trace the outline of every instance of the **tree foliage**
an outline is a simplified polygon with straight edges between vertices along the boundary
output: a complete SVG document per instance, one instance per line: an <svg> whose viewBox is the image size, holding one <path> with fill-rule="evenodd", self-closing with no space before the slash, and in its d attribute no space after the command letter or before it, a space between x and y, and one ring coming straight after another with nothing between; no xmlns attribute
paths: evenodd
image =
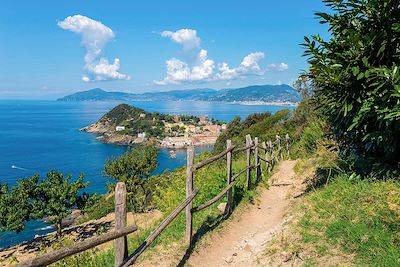
<svg viewBox="0 0 400 267"><path fill-rule="evenodd" d="M315 13L320 19L320 23L328 24L331 38L327 41L316 35L310 37L305 37L305 54L310 65L309 71L306 75L312 82L315 102L321 111L327 118L332 125L342 150L393 165L398 163L400 150L400 20L400 6L398 0L324 0L327 6L331 8L331 13Z"/></svg>
<svg viewBox="0 0 400 267"><path fill-rule="evenodd" d="M124 155L122 155L117 158L112 158L106 161L104 168L103 174L112 178L120 182L124 182L126 186L128 195L128 200L131 207L134 211L144 211L147 207L148 203L148 199L151 193L150 179L148 179L157 166L158 149L153 144L146 144L144 145L140 145L133 148L129 148Z"/></svg>
<svg viewBox="0 0 400 267"><path fill-rule="evenodd" d="M16 186L13 186L10 191L7 183L5 183L0 185L0 231L6 231L6 230L19 232L23 230L25 226L24 223L32 218L31 212L33 207L30 198L33 194L36 188L36 185L40 177L36 175L29 178L25 178L18 181Z"/></svg>
<svg viewBox="0 0 400 267"><path fill-rule="evenodd" d="M75 182L70 182L71 176L64 177L63 174L57 171L49 171L45 179L40 180L38 174L28 178L24 178L18 181L16 185L9 190L8 184L2 184L0 187L0 231L7 231L5 230L20 232L25 228L25 222L34 219L38 219L47 218L49 222L56 224L58 237L61 237L61 220L72 212L70 211L77 206L77 200L79 195L79 191L89 185L89 183L83 183L83 174Z"/></svg>
<svg viewBox="0 0 400 267"><path fill-rule="evenodd" d="M56 223L58 236L61 236L61 220L68 215L73 207L76 207L78 194L80 190L88 186L90 184L82 182L84 178L82 174L75 182L70 182L72 176L65 177L61 172L51 170L47 174L47 179L43 179L40 183L38 183L32 199L32 206L33 204L32 215L35 218L39 218L48 217L48 221L54 224Z"/></svg>

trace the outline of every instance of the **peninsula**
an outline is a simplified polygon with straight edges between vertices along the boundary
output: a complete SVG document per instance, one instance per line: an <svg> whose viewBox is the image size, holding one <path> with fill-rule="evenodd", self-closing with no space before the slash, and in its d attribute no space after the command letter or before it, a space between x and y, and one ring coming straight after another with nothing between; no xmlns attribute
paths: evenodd
<svg viewBox="0 0 400 267"><path fill-rule="evenodd" d="M221 132L226 129L226 124L210 118L207 115L197 116L162 114L158 112L147 112L142 109L125 104L120 104L107 113L95 123L80 130L90 133L98 134L98 140L105 143L113 144L128 145L139 144L149 140L157 140L157 147L170 149L181 148L185 148L189 143L197 146L214 144Z"/></svg>

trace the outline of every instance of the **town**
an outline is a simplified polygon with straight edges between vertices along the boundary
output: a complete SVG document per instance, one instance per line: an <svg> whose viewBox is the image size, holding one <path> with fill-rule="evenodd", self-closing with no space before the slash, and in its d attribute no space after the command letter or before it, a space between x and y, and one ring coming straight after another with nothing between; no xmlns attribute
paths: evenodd
<svg viewBox="0 0 400 267"><path fill-rule="evenodd" d="M162 148L174 149L185 148L190 144L197 146L214 144L222 131L226 130L226 124L222 123L210 118L206 115L196 116L164 115L151 113L152 114L140 113L137 121L133 118L124 121L115 127L115 132L124 135L132 135L132 133L137 133L134 137L133 143L142 143L152 138L156 138L158 141L158 146ZM150 130L144 130L139 132L131 126L141 124L137 122L140 120L144 121L148 120L147 116L151 116L152 125Z"/></svg>

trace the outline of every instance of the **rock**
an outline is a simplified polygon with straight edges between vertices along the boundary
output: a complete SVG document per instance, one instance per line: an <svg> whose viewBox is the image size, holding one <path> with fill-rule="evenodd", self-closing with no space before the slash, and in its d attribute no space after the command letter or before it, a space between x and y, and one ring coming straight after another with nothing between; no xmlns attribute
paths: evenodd
<svg viewBox="0 0 400 267"><path fill-rule="evenodd" d="M243 249L248 252L252 252L252 247L248 244L246 244Z"/></svg>
<svg viewBox="0 0 400 267"><path fill-rule="evenodd" d="M74 210L70 213L72 214L67 215L66 217L62 219L62 223L63 227L67 227L75 224L76 221L83 216L82 212L79 210Z"/></svg>
<svg viewBox="0 0 400 267"><path fill-rule="evenodd" d="M232 263L233 259L234 258L230 257L228 258L223 258L223 260L227 263Z"/></svg>
<svg viewBox="0 0 400 267"><path fill-rule="evenodd" d="M217 206L217 208L220 212L220 214L224 214L227 203L223 202L221 203Z"/></svg>
<svg viewBox="0 0 400 267"><path fill-rule="evenodd" d="M36 239L42 237L38 234L37 233L34 237L34 239Z"/></svg>
<svg viewBox="0 0 400 267"><path fill-rule="evenodd" d="M283 262L287 262L291 260L292 258L292 254L290 253L284 252L281 254L283 261Z"/></svg>
<svg viewBox="0 0 400 267"><path fill-rule="evenodd" d="M293 198L298 198L304 195L305 192L303 191L299 191L295 193L294 192Z"/></svg>
<svg viewBox="0 0 400 267"><path fill-rule="evenodd" d="M238 255L235 251L235 254L234 252L232 256L234 256L234 257Z"/></svg>

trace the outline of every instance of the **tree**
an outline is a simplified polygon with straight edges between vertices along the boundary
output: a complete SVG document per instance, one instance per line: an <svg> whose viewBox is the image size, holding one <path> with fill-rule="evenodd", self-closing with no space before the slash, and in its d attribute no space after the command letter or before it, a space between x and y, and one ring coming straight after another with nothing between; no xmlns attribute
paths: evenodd
<svg viewBox="0 0 400 267"><path fill-rule="evenodd" d="M107 160L104 168L103 175L108 176L120 182L124 182L126 185L128 197L128 201L131 207L135 211L144 211L148 205L148 199L151 193L151 188L149 185L149 177L156 168L157 164L158 149L152 144L146 144L144 145L139 145L133 148L128 148L125 154L120 156L117 158L112 157L111 159Z"/></svg>
<svg viewBox="0 0 400 267"><path fill-rule="evenodd" d="M375 162L379 161L384 164L394 166L398 164L400 152L400 28L400 6L398 0L324 0L327 6L331 8L331 13L315 13L320 19L320 23L328 24L331 37L328 41L324 40L318 35L305 38L305 54L308 58L309 72L305 74L312 82L315 102L318 108L331 124L343 152L360 155L364 159L371 159Z"/></svg>
<svg viewBox="0 0 400 267"><path fill-rule="evenodd" d="M47 179L44 179L39 182L39 176L35 175L29 178L24 178L18 181L16 185L9 190L8 183L0 184L0 231L12 231L21 232L25 227L25 222L35 219L41 219L48 216L50 222L56 224L57 228L57 236L61 237L61 220L71 212L71 209L77 206L79 197L78 194L80 190L88 186L89 183L83 183L83 174L74 182L70 182L71 176L64 178L63 174L57 171L49 171L47 174ZM86 206L91 198L89 196L86 200Z"/></svg>
<svg viewBox="0 0 400 267"><path fill-rule="evenodd" d="M61 172L55 171L49 171L47 174L47 179L43 179L40 183L38 183L34 193L31 197L32 199L32 218L39 218L48 217L49 221L57 226L57 238L61 237L62 231L62 219L71 213L71 209L77 206L77 200L79 191L89 185L89 183L84 183L84 177L82 174L75 182L70 182L72 176L65 177Z"/></svg>
<svg viewBox="0 0 400 267"><path fill-rule="evenodd" d="M25 228L25 222L32 219L31 213L32 209L32 204L30 200L30 197L36 189L36 186L39 178L38 174L29 178L25 178L18 181L16 185L12 187L11 192L7 183L0 184L0 231L16 231L17 233L21 231Z"/></svg>

